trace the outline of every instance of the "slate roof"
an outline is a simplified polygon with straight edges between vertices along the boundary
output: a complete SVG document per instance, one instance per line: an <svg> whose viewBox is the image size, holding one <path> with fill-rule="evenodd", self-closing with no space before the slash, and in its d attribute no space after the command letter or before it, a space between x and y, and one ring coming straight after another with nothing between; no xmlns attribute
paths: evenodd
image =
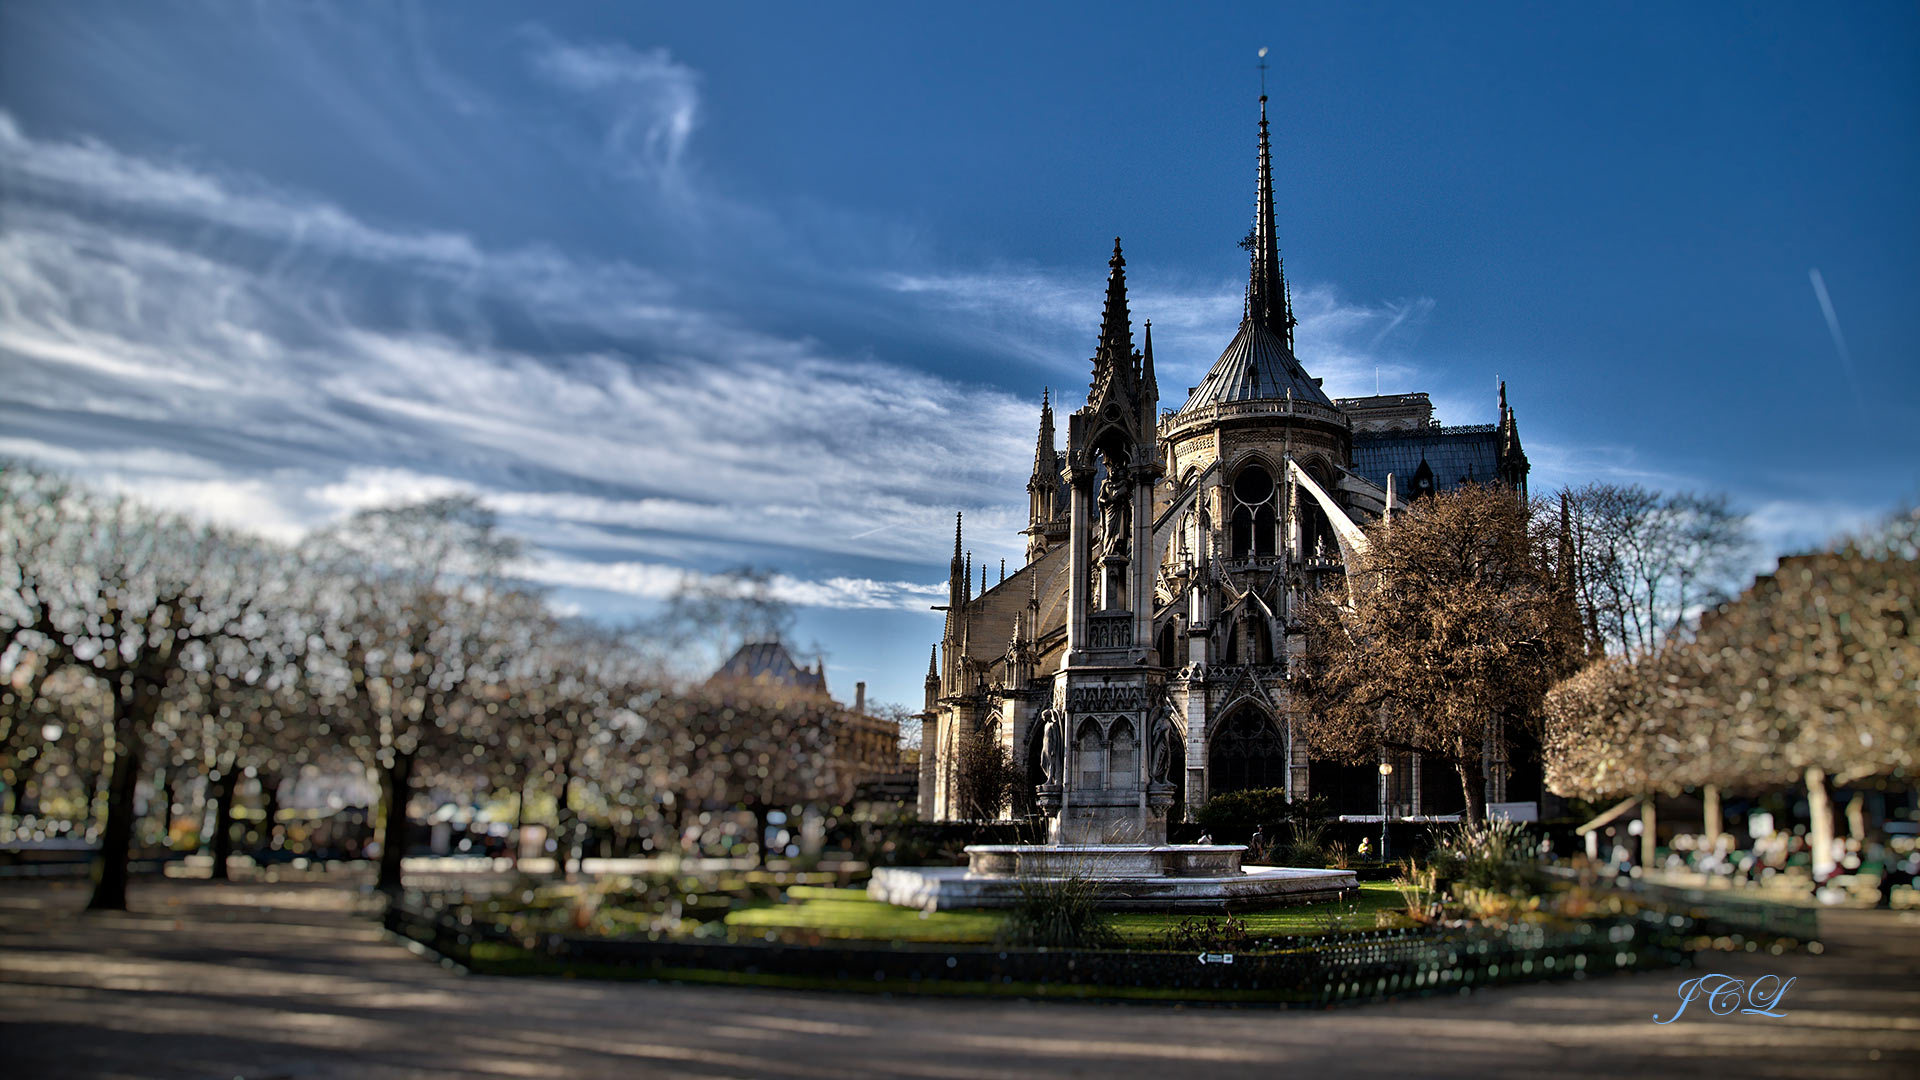
<svg viewBox="0 0 1920 1080"><path fill-rule="evenodd" d="M708 680L709 684L727 681L756 681L826 695L827 689L823 671L818 672L799 666L783 644L777 641L744 643Z"/></svg>
<svg viewBox="0 0 1920 1080"><path fill-rule="evenodd" d="M1289 352L1283 340L1259 321L1249 317L1243 320L1236 335L1182 408L1182 412L1222 402L1260 400L1285 400L1290 389L1292 398L1331 407L1331 401L1318 384Z"/></svg>
<svg viewBox="0 0 1920 1080"><path fill-rule="evenodd" d="M1388 473L1394 474L1398 499L1410 495L1412 478L1424 459L1433 473L1436 490L1448 490L1467 482L1486 483L1498 478L1498 432L1495 425L1488 424L1400 431L1354 434L1352 459L1353 471L1384 488Z"/></svg>
<svg viewBox="0 0 1920 1080"><path fill-rule="evenodd" d="M1011 639L1015 617L1023 617L1036 580L1040 607L1037 634L1032 627L1022 627L1029 640L1037 640L1062 630L1066 623L1070 562L1066 543L1052 546L1039 558L969 601L966 614L970 622L969 652L975 662L997 663L1005 654Z"/></svg>

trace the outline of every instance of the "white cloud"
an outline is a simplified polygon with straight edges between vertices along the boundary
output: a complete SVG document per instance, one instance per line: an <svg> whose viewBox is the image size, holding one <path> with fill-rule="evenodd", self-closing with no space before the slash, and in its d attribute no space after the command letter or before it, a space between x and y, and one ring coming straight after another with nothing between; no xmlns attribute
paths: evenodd
<svg viewBox="0 0 1920 1080"><path fill-rule="evenodd" d="M968 317L950 328L954 336L1081 377L1098 335L1105 297L1106 271L1069 272L1026 268L1007 268L972 273L883 275L878 283L892 291ZM1373 394L1377 372L1387 393L1415 378L1418 369L1405 358L1405 346L1415 340L1434 303L1429 297L1364 304L1345 299L1332 285L1308 285L1294 290L1297 350L1309 373L1323 379L1330 396ZM1156 271L1149 263L1128 266L1129 306L1139 344L1147 319L1153 322L1157 371L1161 372L1165 407L1178 407L1187 385L1196 385L1230 340L1243 314L1245 285L1238 279L1200 284L1155 281Z"/></svg>
<svg viewBox="0 0 1920 1080"><path fill-rule="evenodd" d="M1751 512L1749 520L1760 550L1771 557L1822 549L1843 536L1857 534L1880 522L1887 515L1886 507L1836 499L1802 499L1776 498L1761 501Z"/></svg>
<svg viewBox="0 0 1920 1080"><path fill-rule="evenodd" d="M541 584L619 593L646 599L665 599L689 584L726 582L724 578L662 565L637 562L599 562L559 559L526 560L510 569L512 573ZM925 610L930 603L946 596L946 582L927 584L841 576L812 581L776 574L768 584L772 596L799 607Z"/></svg>
<svg viewBox="0 0 1920 1080"><path fill-rule="evenodd" d="M1032 403L876 361L838 359L808 341L769 335L680 299L637 267L576 262L550 253L485 250L467 238L388 232L323 204L175 164L138 159L97 143L35 141L9 122L0 127L1 171L70 185L20 199L0 240L0 379L7 383L5 451L56 464L157 502L286 537L367 506L458 491L479 495L563 565L569 551L626 550L651 561L618 563L638 594L658 575L717 551L810 552L814 563L849 567L864 559L943 562L953 507L969 508L977 551L1017 556L1015 508L999 506L1022 487L1031 452ZM365 272L326 259L286 272L315 254L351 256L417 290L422 272L459 300L490 291L552 323L575 321L616 335L621 347L533 350L504 343L467 307L450 315L438 285L409 304L425 313L400 326L367 313ZM920 606L919 585L854 575L788 581L791 598L824 606ZM151 227L108 214L133 206L195 225L191 230ZM286 242L262 260L221 241L237 233ZM317 223L303 232L282 227L282 216Z"/></svg>
<svg viewBox="0 0 1920 1080"><path fill-rule="evenodd" d="M535 45L530 59L534 71L556 85L587 97L606 111L608 124L603 143L608 156L627 172L675 187L683 181L686 145L700 119L699 76L692 68L674 61L666 49L636 50L622 43L573 44L561 41L542 29L528 31Z"/></svg>
<svg viewBox="0 0 1920 1080"><path fill-rule="evenodd" d="M390 231L373 228L328 202L283 194L249 181L178 162L160 162L121 153L93 139L50 141L28 137L11 115L0 110L0 172L25 189L73 201L93 201L118 207L161 211L298 244L375 259L396 259L468 268L479 265L482 255L466 237L449 233Z"/></svg>
<svg viewBox="0 0 1920 1080"><path fill-rule="evenodd" d="M1705 486L1696 479L1646 463L1634 447L1616 444L1572 445L1528 440L1526 427L1522 420L1521 433L1524 447L1531 466L1530 490L1541 491L1596 482L1626 485L1636 484L1656 490L1703 490Z"/></svg>

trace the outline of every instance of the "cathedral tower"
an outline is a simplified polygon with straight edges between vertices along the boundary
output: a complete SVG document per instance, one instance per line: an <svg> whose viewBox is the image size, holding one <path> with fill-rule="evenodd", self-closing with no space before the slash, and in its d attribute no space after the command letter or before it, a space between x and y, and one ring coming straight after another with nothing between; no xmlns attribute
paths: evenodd
<svg viewBox="0 0 1920 1080"><path fill-rule="evenodd" d="M1152 646L1157 558L1152 531L1153 495L1161 475L1156 428L1158 396L1149 331L1146 352L1134 348L1126 292L1125 261L1116 238L1087 404L1069 416L1065 471L1069 495L1066 641L1042 731L1044 781L1037 796L1041 809L1051 817L1051 836L1056 843L1163 843L1174 789L1153 768L1170 736L1163 705L1163 678Z"/></svg>

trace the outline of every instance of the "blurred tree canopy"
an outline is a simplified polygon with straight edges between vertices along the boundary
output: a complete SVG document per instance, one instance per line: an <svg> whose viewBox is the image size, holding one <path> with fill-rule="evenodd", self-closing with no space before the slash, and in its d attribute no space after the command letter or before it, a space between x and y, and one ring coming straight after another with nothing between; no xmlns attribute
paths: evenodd
<svg viewBox="0 0 1920 1080"><path fill-rule="evenodd" d="M692 581L658 623L630 633L560 619L510 571L520 551L478 501L462 496L363 511L291 548L96 493L51 474L0 460L0 775L13 813L25 791L62 791L78 817L103 804L92 907L123 909L141 791L160 804L164 839L183 775L200 783L213 818L215 874L225 873L238 784L256 781L266 805L262 836L272 844L280 787L302 771L360 772L375 778L382 809L378 886L399 889L412 801L427 788L508 792L523 823L535 791L551 798L559 869L579 850L584 813L620 830L651 829L668 843L686 822L712 810L767 811L845 801L852 779L835 762L842 709L823 694L786 694L760 687L686 687L663 675L655 635L704 634L721 643L785 633L792 618L763 571Z"/></svg>
<svg viewBox="0 0 1920 1080"><path fill-rule="evenodd" d="M1671 792L1700 784L1747 791L1801 782L1813 769L1841 784L1876 776L1913 776L1920 736L1920 564L1914 556L1920 512L1907 512L1875 532L1826 552L1789 557L1737 597L1704 614L1696 631L1636 660L1602 659L1553 689L1547 699L1546 779L1555 792L1589 798L1625 793Z"/></svg>

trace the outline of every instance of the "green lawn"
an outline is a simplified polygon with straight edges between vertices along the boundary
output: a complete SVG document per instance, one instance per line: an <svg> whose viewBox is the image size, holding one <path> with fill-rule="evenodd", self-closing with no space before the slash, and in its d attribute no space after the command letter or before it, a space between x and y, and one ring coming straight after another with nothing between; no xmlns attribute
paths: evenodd
<svg viewBox="0 0 1920 1080"><path fill-rule="evenodd" d="M928 913L869 900L864 890L799 886L788 889L786 904L735 911L727 916L724 923L740 937L762 932L810 932L824 939L844 939L937 942L992 942L1002 919L998 913L974 910L947 911Z"/></svg>
<svg viewBox="0 0 1920 1080"><path fill-rule="evenodd" d="M788 890L786 904L735 911L724 919L729 929L742 938L771 932L778 936L849 940L984 943L993 941L1001 927L1001 913L982 910L960 910L926 913L869 900L863 890L798 886ZM1380 924L1376 913L1401 909L1401 897L1388 882L1366 882L1355 896L1344 902L1280 907L1235 914L1253 936L1304 934L1371 929ZM1130 943L1149 944L1184 921L1208 916L1147 913L1118 913L1113 916L1116 929Z"/></svg>

